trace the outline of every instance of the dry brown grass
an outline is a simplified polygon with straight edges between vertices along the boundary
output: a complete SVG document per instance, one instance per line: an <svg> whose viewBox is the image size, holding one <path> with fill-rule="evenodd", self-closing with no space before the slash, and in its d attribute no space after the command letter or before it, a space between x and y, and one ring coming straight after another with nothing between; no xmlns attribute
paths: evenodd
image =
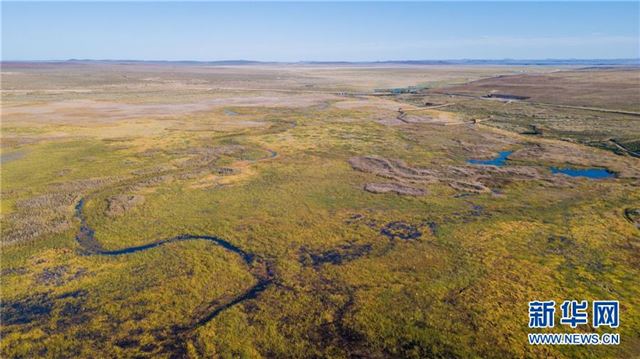
<svg viewBox="0 0 640 359"><path fill-rule="evenodd" d="M505 76L499 76L480 80L457 86L449 87L443 92L460 93L481 96L493 93L506 94L529 97L526 101L565 105L570 105L619 110L640 111L640 68L621 68L619 69L589 69L570 71L563 71L541 74L524 74Z"/></svg>

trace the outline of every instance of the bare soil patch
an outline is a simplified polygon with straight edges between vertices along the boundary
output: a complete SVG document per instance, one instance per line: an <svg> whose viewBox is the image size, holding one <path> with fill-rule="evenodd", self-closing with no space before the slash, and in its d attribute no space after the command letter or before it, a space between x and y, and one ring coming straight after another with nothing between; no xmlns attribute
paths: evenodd
<svg viewBox="0 0 640 359"><path fill-rule="evenodd" d="M557 184L563 181L556 178L545 178L536 168L523 166L496 167L492 166L436 166L429 168L411 167L402 161L373 156L365 156L363 157L352 157L349 162L353 168L360 171L374 174L378 176L394 180L400 184L409 183L422 183L426 184L439 182L444 183L455 189L460 191L480 193L485 192L491 192L493 188L500 188L511 181L520 180L545 179Z"/></svg>
<svg viewBox="0 0 640 359"><path fill-rule="evenodd" d="M408 186L396 183L368 183L363 187L367 192L376 193L395 193L401 195L420 196L425 195L426 191L422 189Z"/></svg>
<svg viewBox="0 0 640 359"><path fill-rule="evenodd" d="M130 195L123 194L110 197L107 200L108 204L106 212L106 215L110 217L115 217L123 215L131 209L140 204L144 203L145 197L141 195Z"/></svg>

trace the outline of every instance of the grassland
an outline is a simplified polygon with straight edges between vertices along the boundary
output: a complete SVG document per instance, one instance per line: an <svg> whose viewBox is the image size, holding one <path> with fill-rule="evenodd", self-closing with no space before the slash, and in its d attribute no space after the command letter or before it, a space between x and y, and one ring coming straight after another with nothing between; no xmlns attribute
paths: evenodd
<svg viewBox="0 0 640 359"><path fill-rule="evenodd" d="M637 210L640 206L640 160L608 143L611 137L628 146L639 141L640 118L632 115L544 105L545 98L507 102L482 99L484 89L469 97L448 95L498 77L502 84L526 71L537 76L578 77L581 84L602 75L600 71L542 67L408 66L380 67L273 66L207 67L203 66L84 64L9 64L2 69L2 357L249 357L409 357L551 357L628 358L640 355L640 234ZM537 299L618 299L621 304L621 346L528 346L528 301ZM104 256L101 252L144 245L187 234L220 238L251 258L205 240L176 241L131 253ZM616 178L597 180L551 174L548 166L597 167L616 172ZM640 98L599 96L597 107L634 111ZM504 150L513 151L506 167L488 168L468 164L467 159L490 158ZM373 96L374 88L429 87L415 94ZM606 70L607 83L639 77L640 71L624 69L624 76ZM94 236L85 242L76 206L83 199L82 215ZM263 281L266 285L252 296L241 297ZM566 97L556 104L584 106ZM542 129L540 134L526 134L533 124ZM555 332L573 331L568 327L556 327Z"/></svg>

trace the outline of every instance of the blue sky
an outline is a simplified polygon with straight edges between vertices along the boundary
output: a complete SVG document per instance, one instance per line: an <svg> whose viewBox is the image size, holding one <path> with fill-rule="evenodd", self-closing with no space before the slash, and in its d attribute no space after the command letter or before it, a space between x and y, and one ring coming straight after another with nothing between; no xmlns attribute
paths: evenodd
<svg viewBox="0 0 640 359"><path fill-rule="evenodd" d="M2 1L2 60L60 60L72 58L91 59L186 60L218 60L245 59L269 61L327 61L334 60L357 61L473 58L478 59L613 58L638 58L640 54L640 2L389 2L312 3L266 2L193 2L185 3L163 2L8 2Z"/></svg>

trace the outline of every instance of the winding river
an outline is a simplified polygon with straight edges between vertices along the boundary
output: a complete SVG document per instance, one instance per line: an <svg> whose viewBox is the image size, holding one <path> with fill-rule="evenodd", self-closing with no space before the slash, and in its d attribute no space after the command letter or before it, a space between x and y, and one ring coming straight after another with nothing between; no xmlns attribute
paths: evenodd
<svg viewBox="0 0 640 359"><path fill-rule="evenodd" d="M207 241L239 256L243 261L257 282L245 291L221 304L217 299L211 302L210 309L207 313L194 316L191 320L189 325L176 327L178 332L187 332L205 324L212 320L225 310L243 302L257 297L274 283L275 273L271 263L252 253L242 249L235 245L217 236L209 234L184 234L154 241L145 245L134 246L113 250L106 250L95 237L95 231L88 223L84 210L87 197L82 197L75 206L75 217L79 219L80 225L76 235L76 239L84 255L113 256L119 256L149 250L171 243L198 240ZM256 162L276 158L278 153L267 148L268 155L264 157L250 162Z"/></svg>
<svg viewBox="0 0 640 359"><path fill-rule="evenodd" d="M247 300L256 298L272 284L274 279L274 273L269 263L261 259L254 254L246 251L221 238L211 235L204 235L184 234L152 242L144 245L134 246L113 250L105 250L95 237L95 231L89 226L84 212L85 198L80 199L75 208L75 215L80 221L80 226L76 237L85 255L117 256L149 250L170 243L195 240L201 240L211 242L239 256L248 267L251 273L257 281L257 283L244 292L231 299L225 303L214 308L208 313L198 318L192 318L193 325L181 329L191 329L206 324L226 309L241 303Z"/></svg>
<svg viewBox="0 0 640 359"><path fill-rule="evenodd" d="M186 323L179 325L172 325L169 336L158 337L162 341L166 341L162 345L168 352L185 353L185 340L193 331L209 322L226 310L246 301L256 299L265 291L277 282L276 273L271 262L255 254L241 248L213 234L193 234L187 233L150 242L146 244L122 248L113 250L105 249L95 236L95 231L88 222L85 212L85 203L94 193L79 199L75 207L75 217L79 220L80 224L75 238L80 247L81 254L89 256L108 256L112 257L132 254L149 250L171 243L198 240L209 242L222 248L240 257L256 281L254 285L233 297L228 299L221 303L220 298L212 299L207 306L205 311L197 311ZM340 264L354 260L368 254L372 250L368 244L364 246L351 248L349 246L341 247L346 253L335 250L319 253L310 253L315 265L318 266L326 262L330 264ZM278 152L267 149L268 155L262 158L250 162L255 162L274 158L278 156ZM324 261L325 256L330 259ZM342 311L347 311L346 306Z"/></svg>

